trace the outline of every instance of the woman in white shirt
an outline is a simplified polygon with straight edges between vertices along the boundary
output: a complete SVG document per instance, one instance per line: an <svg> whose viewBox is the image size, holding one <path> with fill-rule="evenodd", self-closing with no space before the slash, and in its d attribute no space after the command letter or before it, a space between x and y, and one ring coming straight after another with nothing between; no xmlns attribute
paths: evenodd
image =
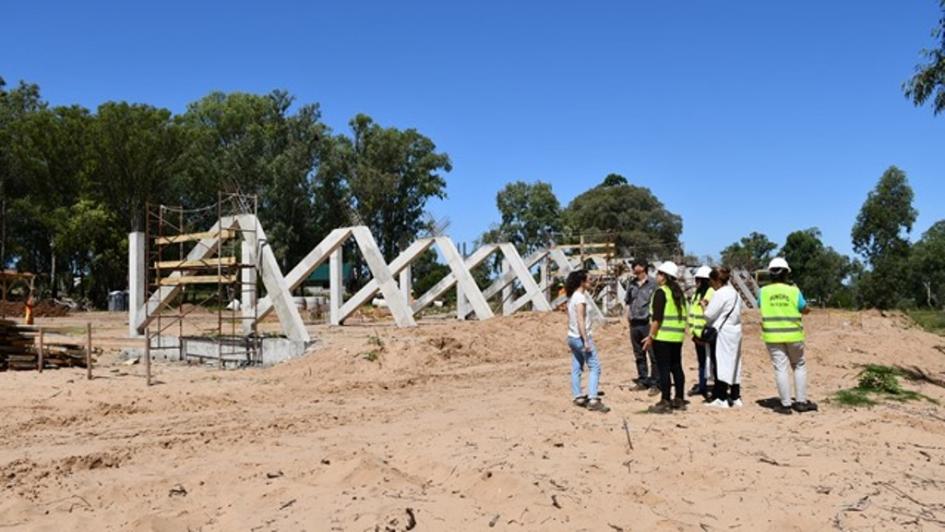
<svg viewBox="0 0 945 532"><path fill-rule="evenodd" d="M580 270L569 273L565 283L565 290L568 297L568 345L572 354L572 364L571 379L573 402L576 406L585 407L590 410L605 412L610 410L598 398L598 386L601 370L599 357L591 335L592 324L588 310L588 290L590 285L586 271ZM589 370L587 394L581 394L581 379L585 364Z"/></svg>
<svg viewBox="0 0 945 532"><path fill-rule="evenodd" d="M741 351L742 335L740 314L741 310L741 298L729 282L731 273L729 269L722 267L711 270L710 279L715 292L712 298L705 307L705 316L707 324L718 331L717 339L712 349L716 356L717 370L717 379L713 394L714 400L708 406L720 408L739 407L743 405L740 394L741 372Z"/></svg>

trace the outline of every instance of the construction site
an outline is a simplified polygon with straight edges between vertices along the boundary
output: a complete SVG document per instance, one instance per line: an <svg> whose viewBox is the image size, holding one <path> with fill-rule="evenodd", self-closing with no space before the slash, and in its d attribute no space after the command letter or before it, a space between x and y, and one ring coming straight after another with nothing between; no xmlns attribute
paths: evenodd
<svg viewBox="0 0 945 532"><path fill-rule="evenodd" d="M9 3L0 42L0 137L0 531L291 532L559 531L566 532L945 531L945 162L941 155L945 109L945 2L522 2L210 2L193 3Z"/></svg>
<svg viewBox="0 0 945 532"><path fill-rule="evenodd" d="M559 530L715 530L735 528L775 530L945 527L945 411L945 338L919 329L902 314L818 309L805 319L814 395L822 402L817 415L782 418L766 408L773 395L768 356L760 340L756 276L736 271L733 282L744 301L745 408L731 413L697 409L668 416L646 415L647 396L631 389L633 360L623 308L630 258L616 256L612 242L585 239L540 250L523 258L510 243L487 244L465 255L445 235L419 239L387 264L367 227L336 228L290 271L282 271L255 211L256 197L220 194L218 203L195 211L160 205L148 206L146 231L129 234L128 312L76 311L53 317L38 316L30 327L9 319L2 323L4 369L0 374L0 406L4 413L0 466L5 496L0 506L3 527L37 530L415 530L474 529ZM580 267L593 273L594 298L590 308L605 369L601 387L613 412L595 416L571 407L565 394L561 277ZM852 385L864 364L899 365L922 377L909 385L926 400L852 408L828 399ZM411 264L434 248L451 272L423 294L411 289ZM342 274L352 253L363 260L372 277L354 293L346 293ZM327 298L304 295L303 283L325 262L328 266ZM499 272L488 286L480 286L472 273L479 264L498 258ZM695 371L691 344L684 352L687 373ZM455 291L455 305L443 304L448 291Z"/></svg>

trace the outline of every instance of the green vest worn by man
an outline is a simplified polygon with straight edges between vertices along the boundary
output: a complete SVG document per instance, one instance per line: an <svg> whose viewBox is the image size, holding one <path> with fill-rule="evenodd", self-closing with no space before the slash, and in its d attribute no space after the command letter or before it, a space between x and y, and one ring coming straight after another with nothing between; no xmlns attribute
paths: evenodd
<svg viewBox="0 0 945 532"><path fill-rule="evenodd" d="M802 314L798 308L800 296L800 290L795 286L782 283L774 283L761 288L759 298L762 321L762 335L764 343L797 343L805 340L802 322Z"/></svg>
<svg viewBox="0 0 945 532"><path fill-rule="evenodd" d="M665 295L666 303L664 311L664 318L654 339L659 341L677 343L683 343L685 336L685 331L686 323L684 315L686 308L678 309L673 299L671 290L667 285L660 288ZM651 297L650 308L651 317L653 314L653 300Z"/></svg>
<svg viewBox="0 0 945 532"><path fill-rule="evenodd" d="M689 304L688 323L691 337L700 338L707 324L704 314L704 310L700 303L704 299L710 302L714 293L714 289L709 287L703 296L700 298L697 293L693 294L692 299Z"/></svg>

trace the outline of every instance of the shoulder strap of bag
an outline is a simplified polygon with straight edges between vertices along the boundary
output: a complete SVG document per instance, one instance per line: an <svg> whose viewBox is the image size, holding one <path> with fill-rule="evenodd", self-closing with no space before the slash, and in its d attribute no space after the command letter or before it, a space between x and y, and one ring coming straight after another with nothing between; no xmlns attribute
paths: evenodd
<svg viewBox="0 0 945 532"><path fill-rule="evenodd" d="M735 300L732 308L726 316L721 324L715 329L720 330L721 330L722 326L725 324L732 313L739 304L738 298L740 297L736 292L736 300Z"/></svg>

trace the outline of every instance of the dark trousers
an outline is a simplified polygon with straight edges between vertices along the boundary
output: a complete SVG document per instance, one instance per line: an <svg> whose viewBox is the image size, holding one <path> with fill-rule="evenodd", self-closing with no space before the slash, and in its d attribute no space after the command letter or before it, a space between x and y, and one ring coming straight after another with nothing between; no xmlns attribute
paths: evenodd
<svg viewBox="0 0 945 532"><path fill-rule="evenodd" d="M637 324L631 323L630 328L630 337L638 374L638 382L645 385L655 385L658 381L658 370L655 355L652 349L648 353L643 350L643 339L649 335L649 323Z"/></svg>
<svg viewBox="0 0 945 532"><path fill-rule="evenodd" d="M706 343L694 341L698 365L698 390L701 395L707 393L707 375L706 370L709 347Z"/></svg>
<svg viewBox="0 0 945 532"><path fill-rule="evenodd" d="M675 389L675 397L680 399L684 398L684 393L685 379L682 364L682 343L657 341L653 344L659 375L659 380L660 388L663 400L669 400L671 396L670 392L671 380L672 385Z"/></svg>
<svg viewBox="0 0 945 532"><path fill-rule="evenodd" d="M731 402L741 398L740 391L740 384L736 384L730 385L721 381L716 381L713 392L713 398Z"/></svg>

